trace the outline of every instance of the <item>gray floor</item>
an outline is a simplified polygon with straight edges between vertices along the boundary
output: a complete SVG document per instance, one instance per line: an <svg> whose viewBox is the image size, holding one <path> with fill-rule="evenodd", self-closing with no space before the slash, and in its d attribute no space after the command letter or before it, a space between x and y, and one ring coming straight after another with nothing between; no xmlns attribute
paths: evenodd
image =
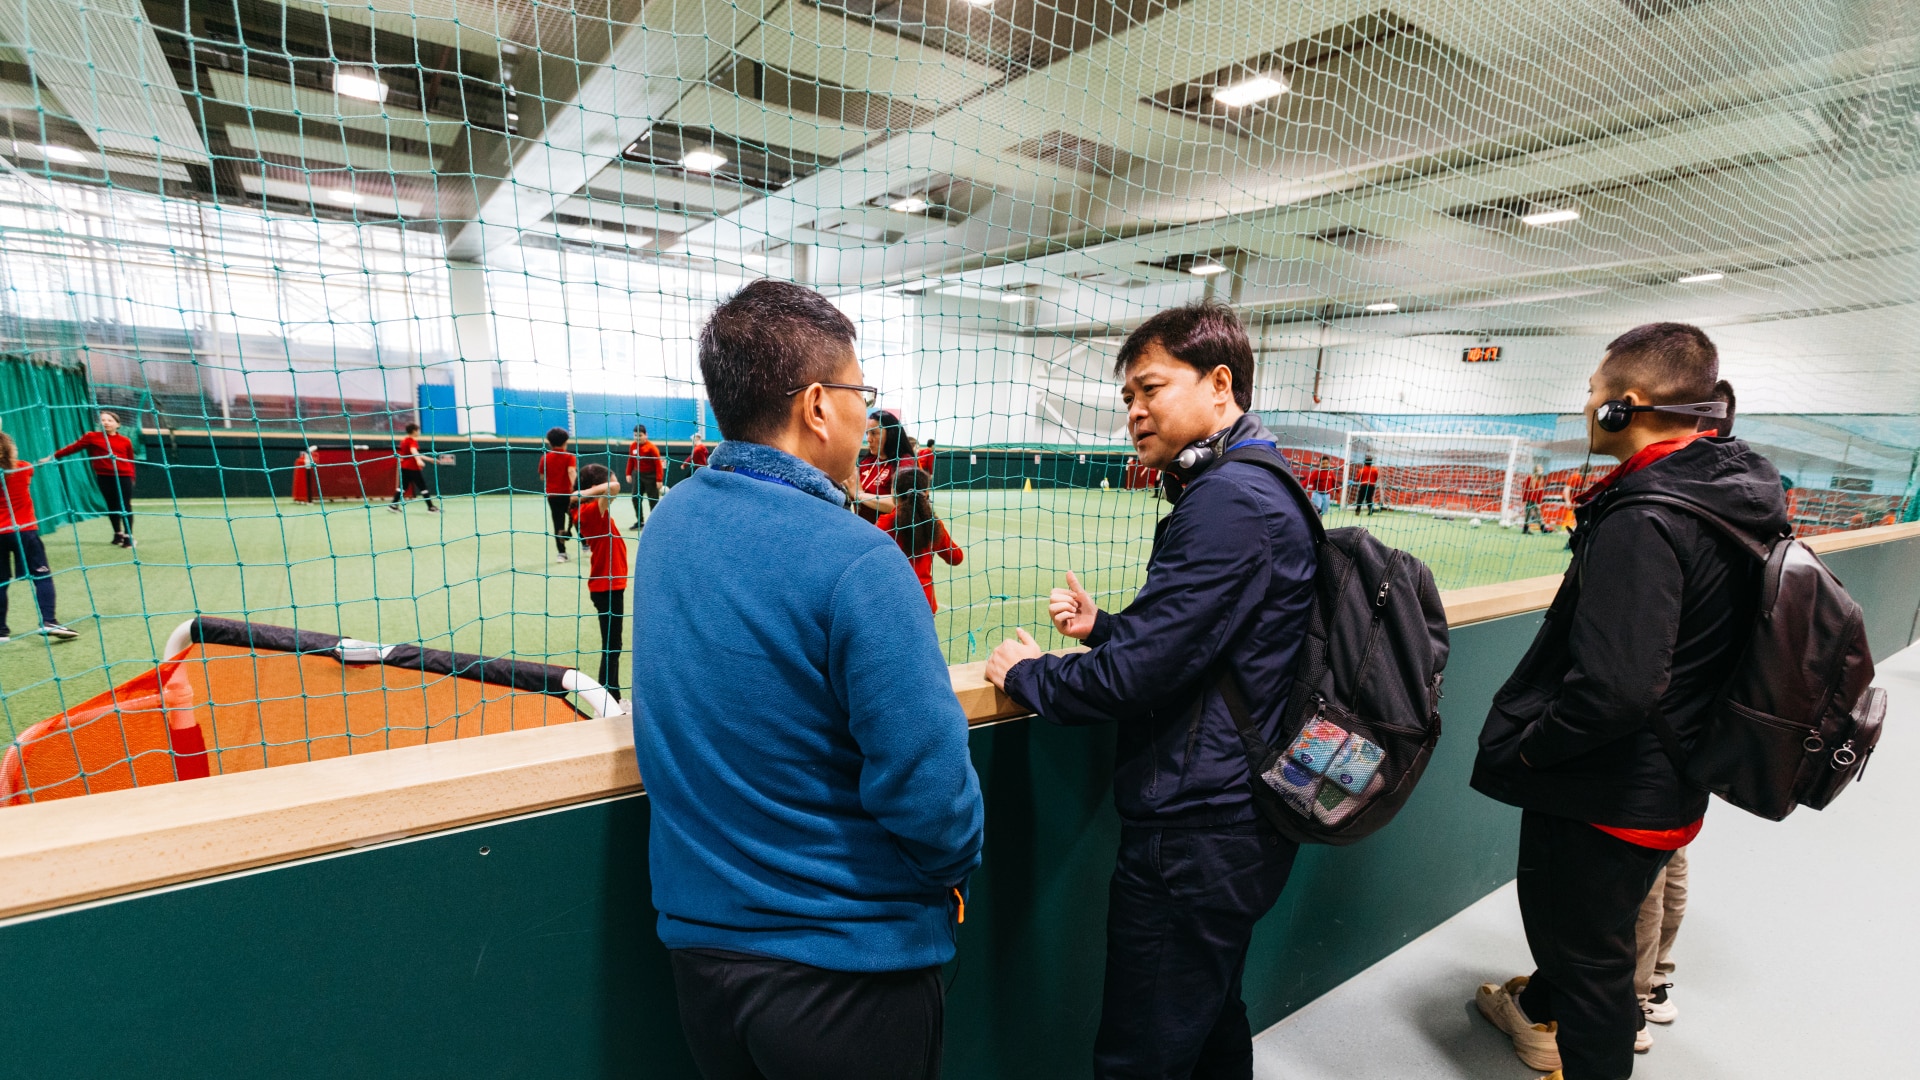
<svg viewBox="0 0 1920 1080"><path fill-rule="evenodd" d="M1801 809L1783 823L1766 822L1717 802L1691 854L1691 900L1675 953L1676 1024L1655 1028L1655 1047L1636 1061L1635 1076L1649 1080L1819 1080L1843 1077L1920 1077L1920 981L1920 764L1920 645L1882 663L1877 681L1891 695L1887 731L1864 779L1824 813ZM1527 972L1531 968L1510 884L1272 1028L1255 1040L1258 1080L1444 1080L1526 1080L1539 1074L1518 1062L1507 1041L1476 1014L1470 999L1477 984Z"/></svg>

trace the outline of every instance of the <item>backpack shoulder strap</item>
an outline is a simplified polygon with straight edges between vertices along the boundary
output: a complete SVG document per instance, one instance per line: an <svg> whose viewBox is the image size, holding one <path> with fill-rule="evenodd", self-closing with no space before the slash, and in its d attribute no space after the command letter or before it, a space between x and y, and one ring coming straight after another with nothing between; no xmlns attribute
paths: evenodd
<svg viewBox="0 0 1920 1080"><path fill-rule="evenodd" d="M1769 560L1772 548L1771 543L1763 541L1696 502L1682 497L1658 493L1646 493L1626 496L1609 506L1605 512L1609 515L1620 508L1633 505L1665 505L1682 510L1702 520L1733 541L1745 551L1764 564Z"/></svg>
<svg viewBox="0 0 1920 1080"><path fill-rule="evenodd" d="M1293 497L1307 523L1316 545L1324 541L1326 534L1318 513L1313 509L1311 499L1277 451L1248 446L1226 452L1220 462L1242 462L1263 468L1276 476Z"/></svg>

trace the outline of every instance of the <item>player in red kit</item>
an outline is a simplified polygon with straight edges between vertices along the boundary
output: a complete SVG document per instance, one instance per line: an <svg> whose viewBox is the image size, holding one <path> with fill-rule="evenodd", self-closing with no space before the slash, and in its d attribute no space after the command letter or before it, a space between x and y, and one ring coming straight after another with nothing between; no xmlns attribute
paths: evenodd
<svg viewBox="0 0 1920 1080"><path fill-rule="evenodd" d="M89 455L91 471L107 508L107 515L113 531L112 544L133 548L131 506L135 474L135 463L132 443L127 436L121 434L118 415L110 411L103 411L97 416L100 430L88 433L44 460L62 458L84 451Z"/></svg>
<svg viewBox="0 0 1920 1080"><path fill-rule="evenodd" d="M633 499L636 518L636 529L643 528L645 523L645 506L657 505L661 491L660 485L665 480L665 459L658 446L649 439L645 425L636 424L633 430L633 439L629 447L625 476L634 489Z"/></svg>
<svg viewBox="0 0 1920 1080"><path fill-rule="evenodd" d="M11 634L8 626L7 585L16 578L30 578L38 606L42 631L53 640L73 640L78 634L57 620L55 589L43 543L40 537L30 487L34 466L18 459L15 445L10 436L0 433L0 642L5 642Z"/></svg>
<svg viewBox="0 0 1920 1080"><path fill-rule="evenodd" d="M567 429L556 427L547 432L546 441L548 448L540 457L537 468L544 481L544 489L551 516L559 562L568 562L567 539L572 529L571 505L578 474L576 456L565 449L570 439Z"/></svg>
<svg viewBox="0 0 1920 1080"><path fill-rule="evenodd" d="M581 545L587 549L589 560L588 594L597 614L602 643L596 678L615 698L619 698L619 659L622 651L626 592L629 579L629 561L626 543L609 511L621 487L604 464L592 463L580 469L577 516Z"/></svg>
<svg viewBox="0 0 1920 1080"><path fill-rule="evenodd" d="M434 504L432 491L426 479L426 458L421 454L418 436L420 429L418 423L408 423L405 428L397 455L399 480L389 511L402 512L403 499L411 496L417 491L425 500L425 504L429 513L437 513L438 509Z"/></svg>

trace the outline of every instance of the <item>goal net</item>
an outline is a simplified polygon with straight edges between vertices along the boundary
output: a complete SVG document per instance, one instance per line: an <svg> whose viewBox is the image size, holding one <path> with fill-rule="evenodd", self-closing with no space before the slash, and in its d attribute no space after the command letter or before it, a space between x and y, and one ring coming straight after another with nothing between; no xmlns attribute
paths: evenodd
<svg viewBox="0 0 1920 1080"><path fill-rule="evenodd" d="M1522 522L1523 478L1532 465L1535 449L1518 436L1410 432L1394 433L1349 431L1345 439L1342 505L1352 510L1368 506L1440 516L1494 520L1505 526Z"/></svg>

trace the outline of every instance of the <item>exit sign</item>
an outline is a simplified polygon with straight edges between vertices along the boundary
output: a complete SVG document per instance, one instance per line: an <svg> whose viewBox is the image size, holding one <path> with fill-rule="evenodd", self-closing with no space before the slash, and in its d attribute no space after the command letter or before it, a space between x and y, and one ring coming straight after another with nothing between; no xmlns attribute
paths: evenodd
<svg viewBox="0 0 1920 1080"><path fill-rule="evenodd" d="M1497 361L1501 359L1501 346L1472 346L1463 350L1462 361L1471 363Z"/></svg>

